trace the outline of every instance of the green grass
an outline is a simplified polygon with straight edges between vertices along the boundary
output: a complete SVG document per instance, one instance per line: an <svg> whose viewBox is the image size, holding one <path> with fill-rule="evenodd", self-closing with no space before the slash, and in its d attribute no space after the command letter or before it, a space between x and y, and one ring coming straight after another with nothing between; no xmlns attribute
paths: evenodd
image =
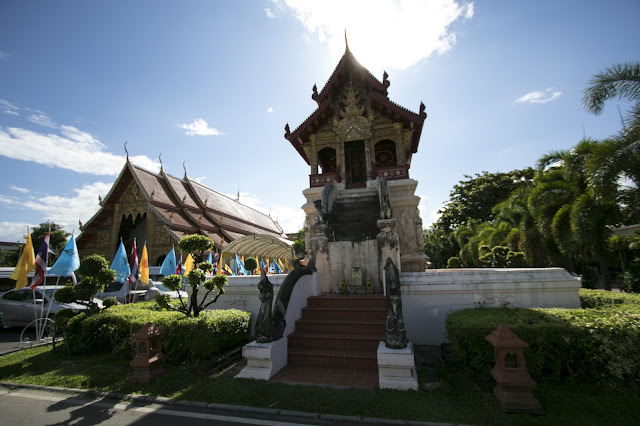
<svg viewBox="0 0 640 426"><path fill-rule="evenodd" d="M130 371L128 358L108 355L74 356L52 351L50 347L38 347L0 357L0 381L8 382L91 389L109 392L164 396L179 399L344 415L472 424L572 425L605 424L637 424L640 414L640 396L632 393L616 392L587 384L542 382L534 392L546 413L542 415L504 413L492 393L493 381L489 376L482 382L472 380L457 372L445 369L439 371L443 385L435 391L407 391L339 389L289 385L259 381L234 379L220 372L207 371L206 364L167 366L167 375L150 384L135 384L128 381Z"/></svg>

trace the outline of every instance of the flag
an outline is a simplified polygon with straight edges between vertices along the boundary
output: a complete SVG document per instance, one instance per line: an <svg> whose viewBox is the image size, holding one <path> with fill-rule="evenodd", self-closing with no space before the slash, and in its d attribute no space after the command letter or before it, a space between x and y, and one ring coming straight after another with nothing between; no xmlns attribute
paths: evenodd
<svg viewBox="0 0 640 426"><path fill-rule="evenodd" d="M175 273L177 275L182 275L182 268L183 270L182 263L182 253L181 251L178 260L177 258Z"/></svg>
<svg viewBox="0 0 640 426"><path fill-rule="evenodd" d="M117 251L111 264L110 268L116 272L116 281L124 283L124 280L129 276L131 272L130 267L128 262L125 248L121 239L120 245Z"/></svg>
<svg viewBox="0 0 640 426"><path fill-rule="evenodd" d="M140 263L140 279L143 283L148 284L149 282L149 274L148 255L146 246L146 242L145 242L142 253Z"/></svg>
<svg viewBox="0 0 640 426"><path fill-rule="evenodd" d="M236 252L235 256L236 262L236 271L237 275L247 275L247 271L245 269L244 264L237 254Z"/></svg>
<svg viewBox="0 0 640 426"><path fill-rule="evenodd" d="M49 271L50 275L67 276L71 274L79 268L80 262L77 246L75 242L74 235L72 234L70 239L67 243L59 257Z"/></svg>
<svg viewBox="0 0 640 426"><path fill-rule="evenodd" d="M285 259L285 265L287 269L293 271L295 268L293 264L287 259Z"/></svg>
<svg viewBox="0 0 640 426"><path fill-rule="evenodd" d="M138 281L140 275L139 264L137 253L136 240L134 239L131 252L130 265L130 273L128 277L130 283L132 284Z"/></svg>
<svg viewBox="0 0 640 426"><path fill-rule="evenodd" d="M224 272L225 272L229 275L235 275L234 271L232 270L228 264L225 264L224 267Z"/></svg>
<svg viewBox="0 0 640 426"><path fill-rule="evenodd" d="M187 275L194 269L195 265L195 261L191 253L189 253L185 261L184 266L184 275Z"/></svg>
<svg viewBox="0 0 640 426"><path fill-rule="evenodd" d="M283 264L281 260L281 259L278 258L277 261L277 263L281 271L280 273L283 273L285 269Z"/></svg>
<svg viewBox="0 0 640 426"><path fill-rule="evenodd" d="M177 269L176 266L176 258L173 245L171 249L165 258L162 264L160 269L159 274L165 276L175 274Z"/></svg>
<svg viewBox="0 0 640 426"><path fill-rule="evenodd" d="M213 265L212 254L212 252L209 252L207 259L207 262ZM209 272L208 271L206 275L208 276L212 276L213 274L213 270Z"/></svg>
<svg viewBox="0 0 640 426"><path fill-rule="evenodd" d="M27 238L20 258L14 270L8 278L12 279L16 281L16 290L25 287L27 284L27 274L35 269L35 258L34 251L29 229L28 229Z"/></svg>
<svg viewBox="0 0 640 426"><path fill-rule="evenodd" d="M277 262L275 257L272 261L272 265L274 272L274 274L281 274L282 272Z"/></svg>
<svg viewBox="0 0 640 426"><path fill-rule="evenodd" d="M261 258L259 262L260 274L263 271L265 271L265 273L269 273L268 272L267 268L265 268L265 264L264 259Z"/></svg>
<svg viewBox="0 0 640 426"><path fill-rule="evenodd" d="M220 268L219 267L221 259L221 254L217 253L216 253L213 259L213 263L212 263L214 267L212 271L212 275L214 275L220 272Z"/></svg>
<svg viewBox="0 0 640 426"><path fill-rule="evenodd" d="M44 281L47 270L47 265L49 249L50 231L46 235L43 242L40 247L35 260L35 273L31 281L31 288L34 289L39 285L43 283Z"/></svg>

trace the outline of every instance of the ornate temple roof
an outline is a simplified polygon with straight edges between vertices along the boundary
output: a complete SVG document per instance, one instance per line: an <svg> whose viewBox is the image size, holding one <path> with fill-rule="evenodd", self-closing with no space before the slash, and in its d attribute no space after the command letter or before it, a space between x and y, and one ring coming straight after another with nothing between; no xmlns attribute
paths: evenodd
<svg viewBox="0 0 640 426"><path fill-rule="evenodd" d="M349 49L347 43L345 52L325 85L319 93L316 84L313 88L312 99L317 102L318 108L299 126L291 132L288 123L285 127L285 137L309 164L309 160L303 149L303 145L308 142L310 135L316 132L325 124L333 118L335 105L334 98L340 93L339 89L346 84L349 78L357 77L368 89L372 108L381 114L393 120L402 122L405 128L413 131L411 140L409 156L417 151L424 121L427 117L424 104L420 104L419 113L415 113L391 101L388 97L388 88L390 84L387 72L384 73L382 83L377 79L364 67L360 64Z"/></svg>
<svg viewBox="0 0 640 426"><path fill-rule="evenodd" d="M83 232L77 239L90 238L85 234L93 234L92 225L106 222L112 218L115 207L115 203L119 201L132 182L136 184L140 194L138 203L146 203L147 209L155 213L169 232L177 240L191 234L201 234L212 238L216 245L221 248L240 237L255 234L287 238L282 229L271 217L211 189L191 179L186 175L181 179L168 174L162 168L159 174L145 170L127 161L107 196L102 200L100 209L82 228Z"/></svg>

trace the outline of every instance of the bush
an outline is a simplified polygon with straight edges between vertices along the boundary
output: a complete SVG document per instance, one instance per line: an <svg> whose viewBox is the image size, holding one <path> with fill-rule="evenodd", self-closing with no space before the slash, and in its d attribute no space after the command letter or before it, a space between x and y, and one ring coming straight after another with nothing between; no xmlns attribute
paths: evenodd
<svg viewBox="0 0 640 426"><path fill-rule="evenodd" d="M249 342L250 313L237 310L211 310L203 311L198 318L187 317L180 313L172 311L162 311L154 301L134 304L116 306L103 311L100 315L88 316L81 314L69 320L67 331L69 345L71 352L76 354L89 353L112 353L124 355L130 354L131 346L131 336L147 323L152 322L165 332L163 336L163 348L169 362L174 364L186 361L199 361L208 359Z"/></svg>
<svg viewBox="0 0 640 426"><path fill-rule="evenodd" d="M448 259L447 264L447 268L450 269L456 269L461 268L463 267L462 263L459 258L460 257L452 257Z"/></svg>
<svg viewBox="0 0 640 426"><path fill-rule="evenodd" d="M608 291L585 289L580 289L580 299L582 308L588 309L589 308L600 308L623 304L636 304L640 305L640 295Z"/></svg>
<svg viewBox="0 0 640 426"><path fill-rule="evenodd" d="M633 303L613 304L604 303L607 298L590 297L590 301L599 300L601 309L564 309L480 308L457 311L448 315L446 326L455 362L467 367L476 374L487 375L494 363L493 348L484 338L500 324L508 326L520 338L530 345L525 354L527 369L534 379L545 377L569 378L612 385L633 382L631 386L637 387L640 376L640 360L637 355L640 351L640 304Z"/></svg>

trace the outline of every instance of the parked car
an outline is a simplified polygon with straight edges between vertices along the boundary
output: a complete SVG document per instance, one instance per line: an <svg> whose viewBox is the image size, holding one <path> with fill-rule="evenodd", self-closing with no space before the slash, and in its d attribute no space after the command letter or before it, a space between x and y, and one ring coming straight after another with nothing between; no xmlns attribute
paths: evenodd
<svg viewBox="0 0 640 426"><path fill-rule="evenodd" d="M106 286L103 292L98 293L94 296L99 299L103 300L109 297L114 297L119 303L133 303L144 300L144 297L147 291L150 287L139 280L130 286L126 278L124 283L114 281Z"/></svg>
<svg viewBox="0 0 640 426"><path fill-rule="evenodd" d="M150 288L147 291L144 298L145 301L150 301L155 300L157 296L162 295L169 295L173 299L177 299L180 297L186 301L188 298L188 294L185 290L173 291L164 286L161 282L150 280L149 285Z"/></svg>
<svg viewBox="0 0 640 426"><path fill-rule="evenodd" d="M53 299L53 294L62 286L40 286L34 291L29 287L25 287L18 290L10 290L0 294L0 314L2 318L4 326L18 326L23 327L28 325L38 318L48 317L52 318L56 313L62 309L69 308L75 311L82 311L88 308L83 305L75 303L65 304L57 302ZM99 300L93 299L101 307L103 303Z"/></svg>

